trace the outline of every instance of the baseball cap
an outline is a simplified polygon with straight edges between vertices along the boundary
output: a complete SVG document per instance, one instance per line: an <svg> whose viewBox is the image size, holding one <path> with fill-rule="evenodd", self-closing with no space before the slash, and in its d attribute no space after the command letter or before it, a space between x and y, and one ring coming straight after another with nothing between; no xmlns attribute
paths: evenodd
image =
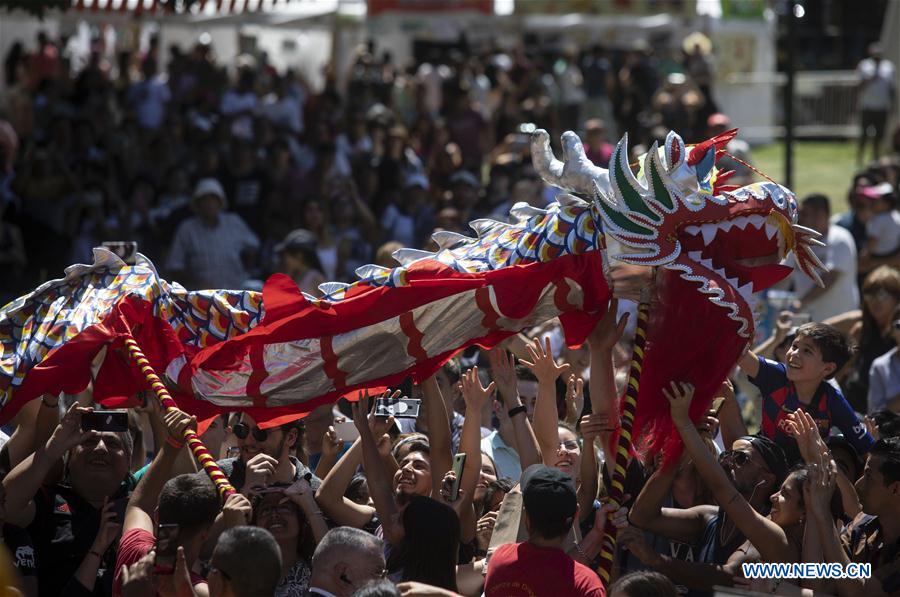
<svg viewBox="0 0 900 597"><path fill-rule="evenodd" d="M275 253L280 253L285 250L315 249L316 245L316 239L313 233L305 229L295 229L286 235L282 242L275 245L273 249Z"/></svg>
<svg viewBox="0 0 900 597"><path fill-rule="evenodd" d="M534 521L541 521L552 525L564 522L568 524L573 523L577 510L577 495L574 482L570 476L555 468L539 464L535 464L527 468L522 474L521 483L524 507L530 519Z"/></svg>
<svg viewBox="0 0 900 597"><path fill-rule="evenodd" d="M199 181L195 187L193 194L193 198L195 200L204 196L211 195L218 197L222 203L224 208L227 204L227 201L224 189L217 179L213 178L204 178Z"/></svg>

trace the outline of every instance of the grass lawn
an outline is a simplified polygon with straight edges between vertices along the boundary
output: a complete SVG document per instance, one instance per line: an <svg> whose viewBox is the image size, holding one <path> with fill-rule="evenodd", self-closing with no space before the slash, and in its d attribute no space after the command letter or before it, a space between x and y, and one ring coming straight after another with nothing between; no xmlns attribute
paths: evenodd
<svg viewBox="0 0 900 597"><path fill-rule="evenodd" d="M829 197L832 207L832 213L839 213L847 210L846 191L856 170L856 140L849 141L811 141L795 142L793 166L793 190L799 200L811 193L821 193ZM752 152L754 166L780 184L785 184L784 175L784 146L781 142L754 148Z"/></svg>

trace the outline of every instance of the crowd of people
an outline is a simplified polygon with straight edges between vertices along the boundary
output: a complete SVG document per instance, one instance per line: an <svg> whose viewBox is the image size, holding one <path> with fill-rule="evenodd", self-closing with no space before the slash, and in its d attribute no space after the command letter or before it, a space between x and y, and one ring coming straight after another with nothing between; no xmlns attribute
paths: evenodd
<svg viewBox="0 0 900 597"><path fill-rule="evenodd" d="M420 400L417 417L380 416L369 395L318 407L303 418L265 429L244 412L221 415L200 432L236 492L223 500L182 441L198 421L177 409L164 411L151 394L127 414L127 430L94 428L92 390L31 401L15 416L0 454L2 476L0 584L30 597L68 595L288 596L477 595L702 596L723 585L782 595L900 595L900 292L900 218L895 210L900 166L890 156L859 173L849 187L850 213L832 218L827 196L802 197L800 222L823 233L828 245L816 249L829 269L823 290L789 279L772 336L747 353L699 422L688 417L694 387L676 380L664 393L686 450L677 463L665 467L659 455L636 453L628 463L624 504L612 504L608 492L625 371L631 354L628 309L614 300L582 348L565 347L557 320L523 332L491 351L471 348L448 362L433 377L381 397ZM90 262L90 249L106 240L135 240L166 277L190 288L252 287L273 271L286 273L311 295L324 280L347 280L369 260L387 266L396 247L427 248L434 229L460 231L477 216L504 218L515 201L543 207L552 197L529 164L529 127L582 129L589 159L607 166L613 138L628 131L635 153L673 128L691 143L731 127L715 106L708 49L701 35L685 43L680 61L665 61L644 46L614 52L599 46L550 54L526 50L440 57L403 69L363 48L342 94L329 71L323 91L313 92L296 73L278 73L263 60L242 59L232 78L215 61L212 48L200 43L188 53L170 47L165 76L160 76L160 47L106 65L99 51L75 74L61 46L41 35L36 48L7 56L5 120L0 121L3 291L15 295L73 262ZM747 579L744 562L871 563L872 578ZM606 521L619 528L609 586L598 576ZM746 419L746 402L757 405L761 420Z"/></svg>

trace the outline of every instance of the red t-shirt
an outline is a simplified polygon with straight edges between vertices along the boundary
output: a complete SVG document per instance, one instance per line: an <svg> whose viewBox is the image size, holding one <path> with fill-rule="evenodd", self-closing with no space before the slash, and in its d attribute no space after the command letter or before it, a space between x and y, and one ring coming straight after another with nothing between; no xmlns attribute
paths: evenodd
<svg viewBox="0 0 900 597"><path fill-rule="evenodd" d="M552 595L599 597L605 597L605 590L598 576L589 568L575 561L560 549L538 547L526 542L515 544L505 544L496 549L489 561L485 584L485 597L524 597Z"/></svg>
<svg viewBox="0 0 900 597"><path fill-rule="evenodd" d="M143 529L135 528L125 532L121 538L118 546L115 573L113 584L113 597L121 596L121 573L122 567L136 563L154 549L156 542L155 535ZM205 579L191 571L190 576L193 585L206 584Z"/></svg>

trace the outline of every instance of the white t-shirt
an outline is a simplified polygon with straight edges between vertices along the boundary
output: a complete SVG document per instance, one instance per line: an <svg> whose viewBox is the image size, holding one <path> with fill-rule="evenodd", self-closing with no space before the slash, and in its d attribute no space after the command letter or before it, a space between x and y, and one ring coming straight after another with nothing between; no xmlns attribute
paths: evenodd
<svg viewBox="0 0 900 597"><path fill-rule="evenodd" d="M863 88L859 98L859 105L861 109L870 110L889 110L891 105L891 91L893 84L894 65L889 61L883 59L876 65L870 57L861 61L857 67L857 75L864 81L869 81Z"/></svg>
<svg viewBox="0 0 900 597"><path fill-rule="evenodd" d="M824 293L804 307L804 311L810 313L813 321L818 322L859 307L859 294L856 281L857 275L857 253L853 238L849 231L837 225L830 225L824 240L826 247L814 247L813 251L819 258L829 271L841 273ZM802 297L816 285L800 269L796 269L791 277L797 297Z"/></svg>
<svg viewBox="0 0 900 597"><path fill-rule="evenodd" d="M900 245L900 214L895 210L873 214L866 226L866 232L869 243L869 249L874 256L885 256L894 252Z"/></svg>

